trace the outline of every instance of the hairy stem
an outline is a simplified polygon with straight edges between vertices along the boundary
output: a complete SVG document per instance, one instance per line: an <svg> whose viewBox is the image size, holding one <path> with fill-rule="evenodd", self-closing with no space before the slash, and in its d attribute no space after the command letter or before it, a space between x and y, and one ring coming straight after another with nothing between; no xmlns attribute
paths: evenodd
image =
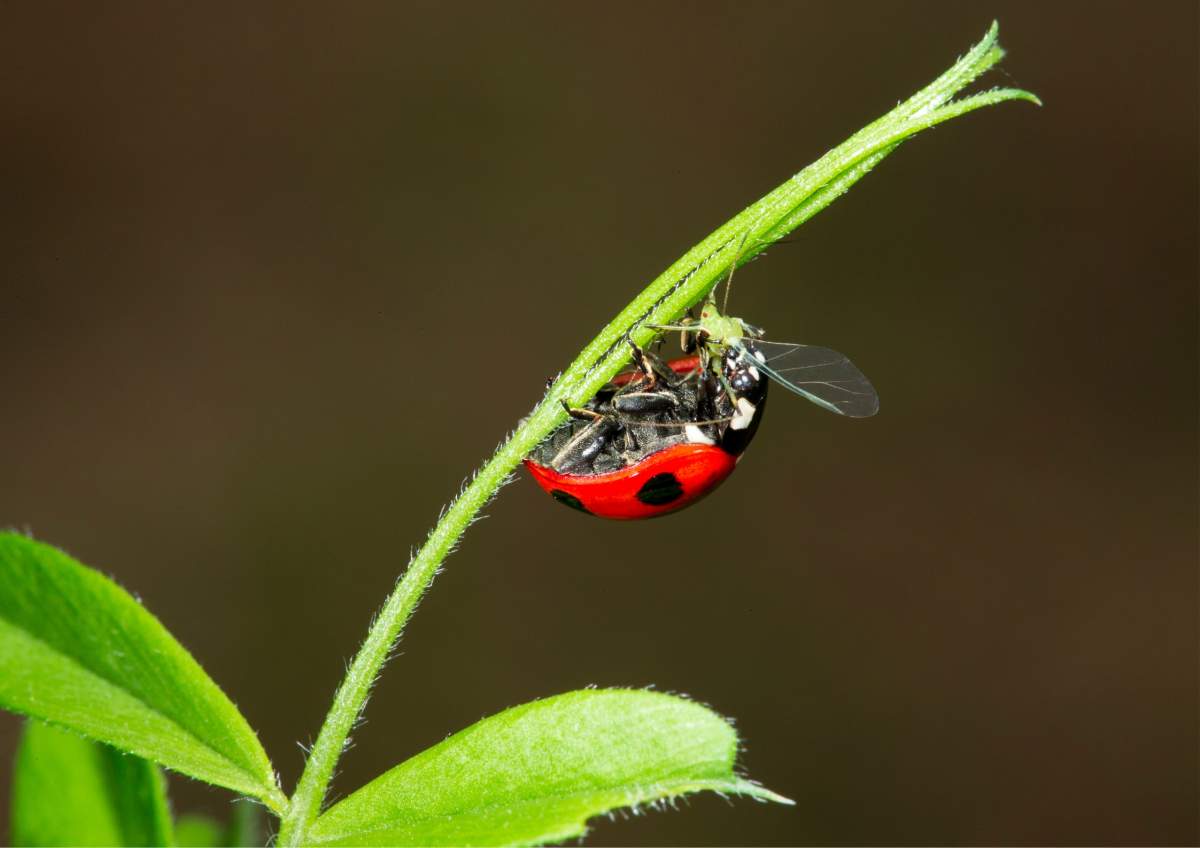
<svg viewBox="0 0 1200 848"><path fill-rule="evenodd" d="M646 325L671 322L706 295L736 263L743 264L831 203L910 135L984 106L1018 98L1038 103L1034 95L1015 89L997 89L952 102L952 97L1002 58L995 23L984 39L937 80L750 206L706 238L657 278L593 339L551 387L544 398L445 511L379 613L340 686L283 819L278 844L286 846L303 844L308 826L316 819L336 764L381 667L438 568L468 526L523 458L566 418L560 400L581 405L622 368L630 358L624 337L646 345L656 333Z"/></svg>

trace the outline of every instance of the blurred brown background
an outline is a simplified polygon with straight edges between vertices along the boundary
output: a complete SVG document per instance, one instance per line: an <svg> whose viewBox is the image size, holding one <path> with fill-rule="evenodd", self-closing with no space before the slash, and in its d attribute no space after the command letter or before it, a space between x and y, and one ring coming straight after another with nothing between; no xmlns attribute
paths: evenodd
<svg viewBox="0 0 1200 848"><path fill-rule="evenodd" d="M742 470L710 501L659 522L612 525L564 510L523 477L505 491L435 584L378 689L336 785L341 794L449 733L514 703L590 684L648 686L689 693L738 720L749 774L798 801L793 809L697 797L682 811L598 824L588 844L1194 842L1197 838L1197 12L1194 2L1103 5L997 2L868 7L822 3L465 7L460 4L5 4L0 12L2 224L0 521L63 547L139 595L245 711L290 787L365 625L445 502L588 338L671 260L727 217L934 77L999 18L1010 58L990 82L1032 88L1047 106L1010 105L972 115L907 144L847 196L738 278L734 309L778 338L830 345L849 353L878 386L883 412L868 422L843 421L780 393ZM175 807L226 813L228 794L174 778ZM0 760L9 760L19 722L0 715Z"/></svg>

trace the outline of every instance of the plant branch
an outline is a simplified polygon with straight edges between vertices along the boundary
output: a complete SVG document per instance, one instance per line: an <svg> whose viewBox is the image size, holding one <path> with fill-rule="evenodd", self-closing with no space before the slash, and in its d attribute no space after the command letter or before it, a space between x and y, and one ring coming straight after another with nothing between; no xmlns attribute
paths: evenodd
<svg viewBox="0 0 1200 848"><path fill-rule="evenodd" d="M567 418L559 401L582 404L615 375L630 359L625 337L647 345L656 333L646 325L672 322L706 295L735 264L744 264L832 202L911 135L978 108L1017 98L1039 103L1034 95L1015 89L997 89L954 101L950 99L1002 58L1003 52L998 45L995 23L984 39L934 82L750 206L706 238L658 277L594 338L550 388L541 402L466 486L440 518L372 624L337 693L283 819L278 844L284 846L303 844L307 828L317 818L331 776L378 672L439 567L463 533L524 457Z"/></svg>

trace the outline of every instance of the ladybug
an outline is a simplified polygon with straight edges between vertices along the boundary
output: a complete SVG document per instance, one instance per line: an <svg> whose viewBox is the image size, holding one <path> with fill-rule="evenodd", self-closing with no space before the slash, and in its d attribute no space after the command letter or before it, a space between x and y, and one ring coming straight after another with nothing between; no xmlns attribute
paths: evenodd
<svg viewBox="0 0 1200 848"><path fill-rule="evenodd" d="M654 330L680 330L685 351L691 355L665 362L633 345L636 370L619 375L582 408L568 409L571 419L555 431L524 462L537 483L560 502L575 509L604 518L633 519L656 517L689 506L711 492L730 475L761 424L770 380L828 410L849 417L868 417L878 412L878 397L870 382L846 356L824 347L764 341L764 331L735 317L721 315L710 292L698 319L687 318L678 325L654 325Z"/></svg>
<svg viewBox="0 0 1200 848"><path fill-rule="evenodd" d="M559 502L583 512L605 518L629 520L655 517L681 509L706 496L730 475L758 429L765 406L769 382L735 357L728 357L720 375L704 367L704 356L692 355L665 362L635 347L634 358L639 370L619 375L581 409L567 409L572 417L524 461L535 481ZM734 395L724 386L738 386Z"/></svg>

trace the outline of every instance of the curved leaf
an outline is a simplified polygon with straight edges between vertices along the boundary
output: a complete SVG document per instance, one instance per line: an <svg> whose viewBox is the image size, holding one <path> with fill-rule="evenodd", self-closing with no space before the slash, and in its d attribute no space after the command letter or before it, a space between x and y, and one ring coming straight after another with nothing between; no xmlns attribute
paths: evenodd
<svg viewBox="0 0 1200 848"><path fill-rule="evenodd" d="M0 533L0 707L47 720L196 778L259 798L278 811L285 803L264 750L243 717L184 648L135 599L102 574L84 567L59 550L12 533Z"/></svg>
<svg viewBox="0 0 1200 848"><path fill-rule="evenodd" d="M12 790L11 833L13 846L164 846L172 844L172 830L165 792L165 782L159 768L145 760L36 721L28 721L18 749Z"/></svg>
<svg viewBox="0 0 1200 848"><path fill-rule="evenodd" d="M532 845L572 838L585 832L587 819L616 808L636 806L704 789L791 803L733 773L738 738L726 720L698 704L665 694L633 690L584 690L522 705L481 721L383 774L322 814L306 834L306 843L346 845Z"/></svg>

